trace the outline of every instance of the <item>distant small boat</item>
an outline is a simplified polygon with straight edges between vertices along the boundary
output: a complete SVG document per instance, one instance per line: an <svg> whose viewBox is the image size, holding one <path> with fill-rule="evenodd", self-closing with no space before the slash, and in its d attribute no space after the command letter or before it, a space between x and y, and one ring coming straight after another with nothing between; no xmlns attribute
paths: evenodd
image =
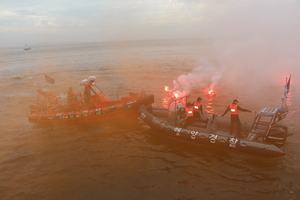
<svg viewBox="0 0 300 200"><path fill-rule="evenodd" d="M23 49L26 50L31 50L31 47L27 46L27 44L26 44Z"/></svg>

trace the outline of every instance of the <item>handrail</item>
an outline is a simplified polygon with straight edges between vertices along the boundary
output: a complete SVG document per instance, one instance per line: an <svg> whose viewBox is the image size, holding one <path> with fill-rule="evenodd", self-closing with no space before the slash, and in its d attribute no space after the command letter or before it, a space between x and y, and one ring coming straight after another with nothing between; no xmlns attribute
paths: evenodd
<svg viewBox="0 0 300 200"><path fill-rule="evenodd" d="M175 108L174 106L175 112L175 116L174 114L175 119L174 122L175 120L175 125L177 125L177 114L176 116L177 111L177 107L176 103L179 99L179 103L180 103L182 99L189 97L191 95L186 95L182 97L181 97L170 102L168 106L168 118L167 119L168 123L170 123L169 118L170 106L174 101L175 103Z"/></svg>

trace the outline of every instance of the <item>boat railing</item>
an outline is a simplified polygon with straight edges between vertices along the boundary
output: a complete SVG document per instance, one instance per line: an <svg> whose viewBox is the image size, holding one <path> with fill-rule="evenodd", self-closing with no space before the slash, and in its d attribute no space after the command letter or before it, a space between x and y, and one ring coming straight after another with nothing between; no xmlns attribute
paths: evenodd
<svg viewBox="0 0 300 200"><path fill-rule="evenodd" d="M177 126L179 122L178 116L179 118L181 114L184 114L179 112L181 112L181 107L185 107L187 100L187 99L189 95L188 95L175 99L169 103L168 108L168 123L172 123L173 122L175 126Z"/></svg>
<svg viewBox="0 0 300 200"><path fill-rule="evenodd" d="M269 134L270 130L276 119L276 116L274 115L267 116L263 117L263 115L259 115L259 113L255 118L253 123L250 129L252 133L254 133L259 134L264 136L264 140L266 139ZM262 117L263 118L267 118L266 117L270 119L267 121L263 121Z"/></svg>

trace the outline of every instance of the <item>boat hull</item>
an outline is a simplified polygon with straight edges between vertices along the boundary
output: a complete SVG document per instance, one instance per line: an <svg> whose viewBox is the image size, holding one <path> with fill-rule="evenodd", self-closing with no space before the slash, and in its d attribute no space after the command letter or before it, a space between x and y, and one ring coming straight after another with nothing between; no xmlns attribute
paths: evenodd
<svg viewBox="0 0 300 200"><path fill-rule="evenodd" d="M75 109L67 112L63 112L47 114L32 114L28 116L29 122L34 123L45 125L71 124L88 123L98 122L119 119L134 119L139 117L139 113L138 108L142 105L151 105L154 101L154 95L145 96L125 102L119 103L116 105L111 105L109 106L90 109L78 110Z"/></svg>
<svg viewBox="0 0 300 200"><path fill-rule="evenodd" d="M167 122L163 120L158 116L154 116L150 108L142 105L139 109L140 114L140 118L153 129L166 137L185 142L192 143L198 145L207 145L213 147L248 153L271 158L279 157L285 155L283 150L274 145L270 144L256 142L230 136L219 135L217 131L212 127L208 129L210 131L203 131L185 128L174 126Z"/></svg>

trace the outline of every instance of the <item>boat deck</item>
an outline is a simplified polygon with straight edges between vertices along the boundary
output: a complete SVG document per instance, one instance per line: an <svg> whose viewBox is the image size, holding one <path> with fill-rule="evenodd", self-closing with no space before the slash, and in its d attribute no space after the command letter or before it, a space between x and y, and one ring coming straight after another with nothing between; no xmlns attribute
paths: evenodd
<svg viewBox="0 0 300 200"><path fill-rule="evenodd" d="M260 134L255 128L260 128L258 131L267 131L265 125L258 124L258 126L253 122L241 121L241 132L242 138L237 137L234 129L234 135L230 135L230 124L231 126L230 118L219 117L215 114L211 116L204 116L200 119L198 118L194 119L192 123L186 127L182 128L182 123L185 119L184 112L182 115L171 110L151 108L144 106L140 106L140 115L143 121L158 132L158 133L177 140L202 145L206 145L239 151L247 153L256 154L267 157L278 157L284 155L283 150L279 148L282 147L286 139L285 134L286 127L284 126L277 125L278 128L274 129L273 136L266 141L263 134ZM243 133L248 133L247 135Z"/></svg>
<svg viewBox="0 0 300 200"><path fill-rule="evenodd" d="M194 122L186 127L186 129L191 130L199 131L200 132L218 135L229 137L233 137L236 135L236 131L234 128L234 132L231 136L228 130L229 130L230 127L218 127L217 122L218 121L211 123L211 117L208 117L207 123L204 122L204 120L200 120L198 119L194 120ZM164 116L160 115L156 115L159 119L167 123L168 123L168 119L166 115ZM241 133L242 135L246 136L246 134L244 129L242 126ZM179 123L178 122L178 127L180 127ZM173 124L175 124L174 122ZM155 112L154 113L155 115Z"/></svg>

